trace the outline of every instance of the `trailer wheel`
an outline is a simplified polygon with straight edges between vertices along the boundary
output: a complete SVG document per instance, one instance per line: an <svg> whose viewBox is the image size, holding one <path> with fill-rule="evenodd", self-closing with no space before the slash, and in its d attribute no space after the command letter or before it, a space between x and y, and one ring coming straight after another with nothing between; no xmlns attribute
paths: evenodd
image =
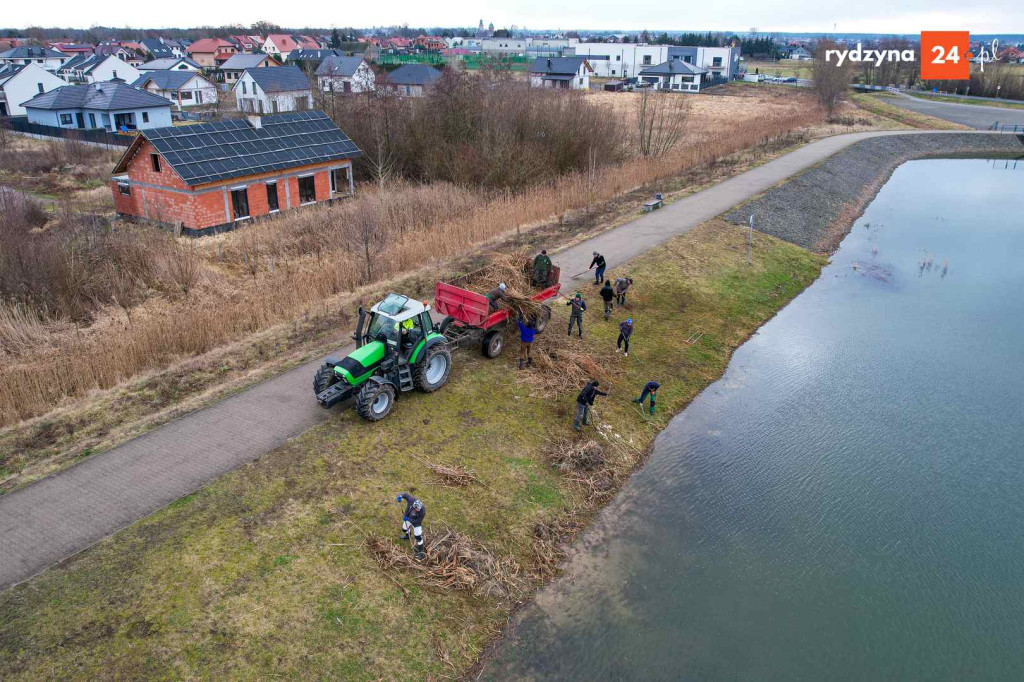
<svg viewBox="0 0 1024 682"><path fill-rule="evenodd" d="M357 394L356 403L356 410L361 417L370 421L378 421L383 419L390 413L395 401L395 390L391 384L383 384L367 380Z"/></svg>
<svg viewBox="0 0 1024 682"><path fill-rule="evenodd" d="M535 328L537 333L542 333L546 328L552 316L552 309L547 305L543 305L540 313L536 321Z"/></svg>
<svg viewBox="0 0 1024 682"><path fill-rule="evenodd" d="M420 391L428 393L438 390L447 382L452 364L451 353L441 344L436 344L427 350L426 354L416 365L414 377L416 386Z"/></svg>
<svg viewBox="0 0 1024 682"><path fill-rule="evenodd" d="M313 386L315 395L318 395L331 386L336 383L339 379L333 367L325 362L316 372L313 379Z"/></svg>
<svg viewBox="0 0 1024 682"><path fill-rule="evenodd" d="M482 345L482 351L485 356L492 359L499 356L504 346L504 339L502 330L492 330L485 335Z"/></svg>
<svg viewBox="0 0 1024 682"><path fill-rule="evenodd" d="M441 335L445 335L450 326L457 320L451 316L446 316L442 321L439 326L439 332Z"/></svg>

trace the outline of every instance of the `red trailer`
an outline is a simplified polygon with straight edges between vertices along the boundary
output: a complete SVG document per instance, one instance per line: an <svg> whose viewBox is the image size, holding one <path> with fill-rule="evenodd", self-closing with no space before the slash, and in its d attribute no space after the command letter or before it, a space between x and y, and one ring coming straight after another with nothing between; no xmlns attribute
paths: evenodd
<svg viewBox="0 0 1024 682"><path fill-rule="evenodd" d="M471 345L480 341L483 354L490 358L498 357L503 347L503 331L513 312L507 308L491 309L489 299L485 296L452 284L437 282L435 289L435 309L446 316L440 326L440 333L446 337L453 348ZM540 303L557 296L560 290L559 267L553 267L546 286L538 290L530 297L532 301ZM538 333L543 331L551 317L551 308L543 305L544 314L535 322Z"/></svg>

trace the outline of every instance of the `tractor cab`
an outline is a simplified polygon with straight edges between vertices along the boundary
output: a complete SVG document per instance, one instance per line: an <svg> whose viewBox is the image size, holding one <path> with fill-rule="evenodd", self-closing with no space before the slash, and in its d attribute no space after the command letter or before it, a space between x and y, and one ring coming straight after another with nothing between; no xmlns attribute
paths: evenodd
<svg viewBox="0 0 1024 682"><path fill-rule="evenodd" d="M446 384L451 366L451 357L445 337L434 330L429 305L406 296L393 293L367 310L360 308L356 328L352 336L357 348L343 358L328 357L314 377L314 391L321 406L330 407L350 397L356 397L356 409L363 418L375 421L384 418L389 412L397 395L416 389L431 393Z"/></svg>

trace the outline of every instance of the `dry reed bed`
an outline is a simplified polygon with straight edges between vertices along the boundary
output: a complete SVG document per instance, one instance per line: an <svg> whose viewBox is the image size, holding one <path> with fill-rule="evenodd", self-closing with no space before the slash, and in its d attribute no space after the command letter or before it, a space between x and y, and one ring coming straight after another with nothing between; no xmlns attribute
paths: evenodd
<svg viewBox="0 0 1024 682"><path fill-rule="evenodd" d="M684 141L669 153L657 158L639 158L586 172L571 173L520 193L497 192L487 195L449 185L398 185L385 191L367 191L353 201L299 212L182 249L196 249L196 261L178 251L167 257L187 261L193 286L174 300L156 300L140 305L128 319L113 306L105 323L52 336L49 344L7 358L0 374L0 426L42 414L69 399L113 386L140 373L166 366L179 358L197 355L278 323L311 315L330 315L334 295L443 260L562 215L660 181L819 122L821 113L809 107L795 106L726 122L693 122ZM18 318L7 312L0 319L6 338L38 338L38 330L31 321L25 330Z"/></svg>

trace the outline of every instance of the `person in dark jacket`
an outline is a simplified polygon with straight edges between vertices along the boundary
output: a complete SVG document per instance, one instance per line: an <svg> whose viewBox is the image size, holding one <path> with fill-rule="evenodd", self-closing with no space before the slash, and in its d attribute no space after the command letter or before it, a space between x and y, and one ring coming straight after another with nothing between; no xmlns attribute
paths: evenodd
<svg viewBox="0 0 1024 682"><path fill-rule="evenodd" d="M596 267L594 285L600 285L604 277L604 273L606 268L606 261L604 256L595 251L593 254L593 259L588 269Z"/></svg>
<svg viewBox="0 0 1024 682"><path fill-rule="evenodd" d="M421 559L425 557L422 525L426 512L425 505L418 499L408 493L404 492L395 497L398 502L406 501L406 506L402 526L403 534L399 539L408 540L410 528L416 541L416 558Z"/></svg>
<svg viewBox="0 0 1024 682"><path fill-rule="evenodd" d="M632 278L628 277L620 277L615 280L614 286L617 305L624 306L626 301L626 293L629 287L633 282Z"/></svg>
<svg viewBox="0 0 1024 682"><path fill-rule="evenodd" d="M571 307L568 329L568 336L570 336L574 323L577 325L580 339L582 338L583 314L587 308L585 301L580 292L576 292L574 297L565 304Z"/></svg>
<svg viewBox="0 0 1024 682"><path fill-rule="evenodd" d="M609 280L605 280L604 286L602 288L599 293L604 302L604 317L606 321L609 320L613 310L613 303L615 296L614 290Z"/></svg>
<svg viewBox="0 0 1024 682"><path fill-rule="evenodd" d="M653 415L655 412L655 408L657 391L660 387L660 383L653 381L648 381L645 385L639 398L634 400L633 403L638 403L642 406L646 398L649 396L650 400L649 414Z"/></svg>
<svg viewBox="0 0 1024 682"><path fill-rule="evenodd" d="M543 286L547 285L552 266L552 260L547 256L546 250L542 250L540 254L535 257L532 264L533 278L533 286Z"/></svg>
<svg viewBox="0 0 1024 682"><path fill-rule="evenodd" d="M597 396L607 396L608 392L600 391L597 387L601 384L597 379L587 383L577 398L577 406L574 424L574 430L578 432L581 431L581 425L589 425L590 408L592 407Z"/></svg>
<svg viewBox="0 0 1024 682"><path fill-rule="evenodd" d="M492 311L497 309L499 306L499 301L507 298L506 288L507 290L506 283L501 283L487 294L485 296L489 301L489 305Z"/></svg>
<svg viewBox="0 0 1024 682"><path fill-rule="evenodd" d="M620 331L617 341L617 352L622 352L624 347L624 353L625 357L628 357L630 339L633 332L633 322L632 318L628 318L625 322L620 323L619 327Z"/></svg>
<svg viewBox="0 0 1024 682"><path fill-rule="evenodd" d="M522 370L524 366L524 359L526 362L526 366L532 366L532 358L531 351L537 330L533 320L526 320L521 316L518 320L518 325L520 332L520 339L521 343L518 368Z"/></svg>

